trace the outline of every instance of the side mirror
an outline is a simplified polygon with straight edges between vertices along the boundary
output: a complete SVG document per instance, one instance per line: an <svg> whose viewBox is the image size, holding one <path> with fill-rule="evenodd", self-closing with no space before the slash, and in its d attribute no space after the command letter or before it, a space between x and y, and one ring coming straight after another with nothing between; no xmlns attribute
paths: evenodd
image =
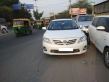
<svg viewBox="0 0 109 82"><path fill-rule="evenodd" d="M42 30L46 30L46 27L42 27Z"/></svg>
<svg viewBox="0 0 109 82"><path fill-rule="evenodd" d="M105 31L105 27L103 26L98 26L96 29L100 31Z"/></svg>

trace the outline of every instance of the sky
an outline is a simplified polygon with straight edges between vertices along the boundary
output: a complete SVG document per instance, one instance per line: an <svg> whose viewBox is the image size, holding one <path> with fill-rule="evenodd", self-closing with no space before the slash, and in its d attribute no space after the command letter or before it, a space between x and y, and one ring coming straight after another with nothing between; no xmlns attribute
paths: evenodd
<svg viewBox="0 0 109 82"><path fill-rule="evenodd" d="M38 10L38 12L43 12L44 10L44 13L42 17L50 17L50 14L48 13L53 12L56 14L68 9L69 4L70 6L69 0L36 0L36 4L35 4L35 0L18 0L22 3L28 4L32 4L37 6ZM88 0L89 2L93 1L91 2L95 2L95 4L101 3L102 2L107 0ZM78 0L71 0L71 2L72 4L76 2ZM31 13L33 11L31 8ZM36 7L33 9L36 10ZM91 4L94 5L94 3Z"/></svg>

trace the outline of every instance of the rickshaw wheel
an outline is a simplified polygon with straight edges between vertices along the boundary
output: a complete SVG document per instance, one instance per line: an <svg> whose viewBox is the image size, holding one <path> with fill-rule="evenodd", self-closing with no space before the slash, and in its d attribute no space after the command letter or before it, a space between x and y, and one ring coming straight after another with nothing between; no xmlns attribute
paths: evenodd
<svg viewBox="0 0 109 82"><path fill-rule="evenodd" d="M30 34L32 34L32 30L30 30Z"/></svg>
<svg viewBox="0 0 109 82"><path fill-rule="evenodd" d="M16 37L19 37L19 34L17 32Z"/></svg>

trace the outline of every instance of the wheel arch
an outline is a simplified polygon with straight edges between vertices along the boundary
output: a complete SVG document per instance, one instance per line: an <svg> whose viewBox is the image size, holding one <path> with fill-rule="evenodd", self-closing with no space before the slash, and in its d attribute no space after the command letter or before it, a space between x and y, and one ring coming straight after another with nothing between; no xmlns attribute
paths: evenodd
<svg viewBox="0 0 109 82"><path fill-rule="evenodd" d="M104 48L103 52L104 54L104 52L108 47L109 49L109 46L107 44Z"/></svg>

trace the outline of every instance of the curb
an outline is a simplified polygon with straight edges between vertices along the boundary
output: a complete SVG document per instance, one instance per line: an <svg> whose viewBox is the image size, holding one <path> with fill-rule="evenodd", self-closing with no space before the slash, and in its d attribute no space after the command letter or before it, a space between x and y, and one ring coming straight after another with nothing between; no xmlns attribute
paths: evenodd
<svg viewBox="0 0 109 82"><path fill-rule="evenodd" d="M4 34L0 33L0 36L4 36L14 32L15 31L9 31L9 32Z"/></svg>

